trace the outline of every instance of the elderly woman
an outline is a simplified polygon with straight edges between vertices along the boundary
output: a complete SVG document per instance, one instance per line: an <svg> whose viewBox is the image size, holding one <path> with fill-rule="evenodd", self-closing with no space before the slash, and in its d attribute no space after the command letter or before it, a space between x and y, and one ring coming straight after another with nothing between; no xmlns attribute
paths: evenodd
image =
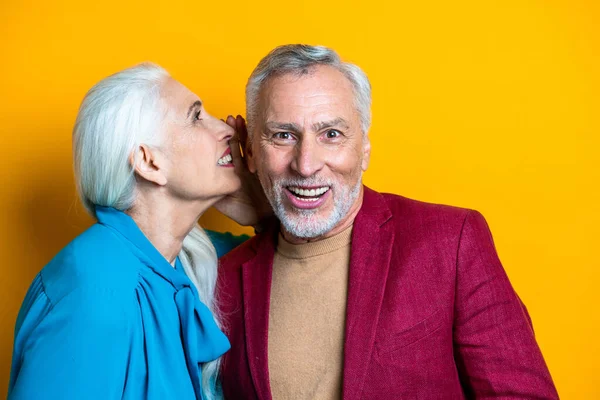
<svg viewBox="0 0 600 400"><path fill-rule="evenodd" d="M25 298L16 325L13 360L8 399L210 399L219 397L217 378L220 357L231 345L220 329L218 314L214 307L217 260L215 248L197 222L202 213L221 200L225 210L235 207L224 199L240 190L240 179L234 170L231 140L234 134L232 127L207 113L203 103L197 96L155 64L142 64L106 78L92 88L82 103L73 134L74 169L81 201L98 222L67 245L35 278ZM231 247L235 238L226 236L216 239L220 246Z"/></svg>

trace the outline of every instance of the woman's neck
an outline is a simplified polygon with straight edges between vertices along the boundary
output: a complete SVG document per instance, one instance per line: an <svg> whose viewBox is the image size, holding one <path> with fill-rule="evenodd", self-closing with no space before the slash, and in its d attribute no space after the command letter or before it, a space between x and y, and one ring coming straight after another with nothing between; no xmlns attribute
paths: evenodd
<svg viewBox="0 0 600 400"><path fill-rule="evenodd" d="M133 218L139 228L168 262L172 264L181 250L183 241L194 226L207 207L205 208L198 204L181 204L184 202L169 201L163 198L150 197L141 195L137 197L133 207L125 212Z"/></svg>

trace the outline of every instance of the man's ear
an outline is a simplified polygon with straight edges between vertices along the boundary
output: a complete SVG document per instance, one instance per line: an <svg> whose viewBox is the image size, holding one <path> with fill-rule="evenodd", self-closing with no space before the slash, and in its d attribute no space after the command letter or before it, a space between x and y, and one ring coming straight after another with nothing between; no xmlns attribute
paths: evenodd
<svg viewBox="0 0 600 400"><path fill-rule="evenodd" d="M365 133L363 139L363 150L362 148L363 154L362 163L361 167L363 172L367 170L370 161L371 149L371 145L370 140L368 136L368 133Z"/></svg>
<svg viewBox="0 0 600 400"><path fill-rule="evenodd" d="M130 162L133 167L135 172L140 178L158 185L163 186L168 182L165 173L165 161L160 152L156 149L152 149L148 146L142 143L136 150L131 153L130 158Z"/></svg>
<svg viewBox="0 0 600 400"><path fill-rule="evenodd" d="M247 142L246 147L244 150L245 156L246 154L248 170L252 173L256 173L256 165L254 157L253 146L253 141L251 137Z"/></svg>

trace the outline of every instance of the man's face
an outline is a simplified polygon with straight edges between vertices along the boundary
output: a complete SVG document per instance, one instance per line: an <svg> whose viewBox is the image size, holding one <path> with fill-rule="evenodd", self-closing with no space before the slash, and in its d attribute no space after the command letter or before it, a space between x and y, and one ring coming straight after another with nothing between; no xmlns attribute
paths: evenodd
<svg viewBox="0 0 600 400"><path fill-rule="evenodd" d="M259 102L259 113L252 136L249 166L252 172L257 172L265 192L285 230L293 236L299 238L315 238L325 235L337 227L346 226L349 218L353 218L362 201L362 188L361 177L368 165L370 153L370 144L366 135L361 131L360 116L355 107L352 85L342 73L332 67L319 66L300 76L289 74L275 77L267 81L261 92Z"/></svg>

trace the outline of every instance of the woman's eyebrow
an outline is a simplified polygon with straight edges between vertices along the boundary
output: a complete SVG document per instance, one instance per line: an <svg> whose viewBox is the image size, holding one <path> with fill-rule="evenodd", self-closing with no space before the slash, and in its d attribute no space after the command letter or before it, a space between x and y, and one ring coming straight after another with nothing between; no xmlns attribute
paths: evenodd
<svg viewBox="0 0 600 400"><path fill-rule="evenodd" d="M189 118L190 115L193 110L197 108L201 108L202 104L203 103L199 100L197 100L189 107L186 118Z"/></svg>

